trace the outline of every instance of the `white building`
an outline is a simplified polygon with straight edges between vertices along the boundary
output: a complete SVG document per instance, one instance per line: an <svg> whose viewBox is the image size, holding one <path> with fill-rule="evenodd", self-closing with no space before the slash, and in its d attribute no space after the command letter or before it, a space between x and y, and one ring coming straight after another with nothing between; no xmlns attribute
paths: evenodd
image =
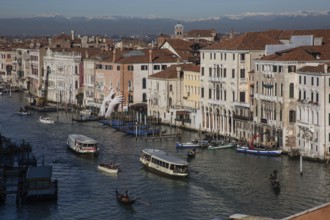
<svg viewBox="0 0 330 220"><path fill-rule="evenodd" d="M44 96L45 93L48 101L58 102L64 104L77 104L76 96L79 92L80 87L83 75L82 60L82 56L80 53L73 51L63 52L65 51L59 51L48 49L45 57L44 58L44 70L42 91Z"/></svg>
<svg viewBox="0 0 330 220"><path fill-rule="evenodd" d="M320 150L320 135L322 127L318 127L325 121L323 107L319 105L325 101L323 97L327 94L323 87L322 74L308 73L301 71L297 73L298 68L304 70L305 66L311 66L310 68L315 68L321 63L329 61L330 55L328 47L324 46L305 46L277 52L274 54L264 57L256 62L255 77L255 92L254 97L255 101L253 106L255 122L255 132L261 135L260 140L263 144L272 143L277 145L288 151L299 147L306 150L306 155L315 154L315 149ZM324 151L324 142L323 145L322 154ZM308 136L308 141L304 139ZM317 155L321 158L323 155Z"/></svg>
<svg viewBox="0 0 330 220"><path fill-rule="evenodd" d="M330 69L329 63L317 65L314 64L305 66L297 70L297 76L298 80L297 85L298 98L297 104L296 127L296 144L303 156L321 159L330 159L330 75L329 77ZM330 58L328 54L327 60Z"/></svg>
<svg viewBox="0 0 330 220"><path fill-rule="evenodd" d="M250 79L248 74L254 67L254 61L265 54L265 45L270 44L281 43L261 33L247 33L238 37L223 41L201 50L201 100L202 122L201 126L202 130L227 136L243 139L249 139L252 134L252 109Z"/></svg>

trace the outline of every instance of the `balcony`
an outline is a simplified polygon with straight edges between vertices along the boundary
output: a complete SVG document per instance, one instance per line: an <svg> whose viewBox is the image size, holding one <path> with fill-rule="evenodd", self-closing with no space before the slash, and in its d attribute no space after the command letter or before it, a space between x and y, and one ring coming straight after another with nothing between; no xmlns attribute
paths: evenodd
<svg viewBox="0 0 330 220"><path fill-rule="evenodd" d="M278 102L283 103L283 97L271 96L260 94L254 94L254 98L258 100L263 100L272 102L276 102L276 103Z"/></svg>
<svg viewBox="0 0 330 220"><path fill-rule="evenodd" d="M239 107L250 108L250 103L240 102L239 101L235 101L234 103L233 101L233 106L235 107Z"/></svg>
<svg viewBox="0 0 330 220"><path fill-rule="evenodd" d="M253 119L252 115L250 116L245 116L234 114L233 118L236 120L248 121L252 121Z"/></svg>

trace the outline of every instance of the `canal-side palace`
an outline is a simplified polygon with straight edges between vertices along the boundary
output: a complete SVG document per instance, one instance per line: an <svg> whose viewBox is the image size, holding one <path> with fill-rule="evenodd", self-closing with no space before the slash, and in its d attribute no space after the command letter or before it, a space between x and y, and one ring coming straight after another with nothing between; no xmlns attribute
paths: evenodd
<svg viewBox="0 0 330 220"><path fill-rule="evenodd" d="M69 34L62 34L51 37L37 37L26 39L0 38L0 89L2 93L14 89L25 90L34 100L44 97L50 102L66 105L77 105L87 108L99 109L103 100L112 89L125 98L117 111L128 111L132 106L146 107L148 116L157 117L162 123L214 134L248 142L255 134L259 143L267 147L277 147L289 152L297 150L305 157L323 160L330 160L330 29L304 30L273 30L258 32L219 34L214 29L185 31L183 25L177 24L174 28L174 34L170 36L162 34L155 39L149 41L133 38L115 40L108 37L98 36L79 36L73 31Z"/></svg>

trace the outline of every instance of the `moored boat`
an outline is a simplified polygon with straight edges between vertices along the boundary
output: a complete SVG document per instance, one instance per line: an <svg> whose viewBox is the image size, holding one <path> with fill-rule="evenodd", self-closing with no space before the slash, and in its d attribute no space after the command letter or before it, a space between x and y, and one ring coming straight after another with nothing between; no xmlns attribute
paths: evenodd
<svg viewBox="0 0 330 220"><path fill-rule="evenodd" d="M251 149L249 147L245 146L241 147L239 145L236 149L237 152L244 153L259 155L272 156L280 156L282 152L282 150L271 150L259 148L255 148Z"/></svg>
<svg viewBox="0 0 330 220"><path fill-rule="evenodd" d="M99 151L98 144L99 143L95 140L91 138L81 134L71 134L68 136L67 143L67 147L74 152L81 154L86 154L97 155Z"/></svg>
<svg viewBox="0 0 330 220"><path fill-rule="evenodd" d="M40 116L39 119L40 122L47 124L53 124L54 122L55 121L47 117Z"/></svg>
<svg viewBox="0 0 330 220"><path fill-rule="evenodd" d="M140 161L145 167L150 169L161 173L164 174L175 177L184 177L188 176L189 172L188 167L188 163L185 161L163 151L155 149L145 149L141 151Z"/></svg>
<svg viewBox="0 0 330 220"><path fill-rule="evenodd" d="M236 145L233 143L214 143L210 144L207 148L209 150L224 149L228 148L232 148Z"/></svg>
<svg viewBox="0 0 330 220"><path fill-rule="evenodd" d="M182 142L176 142L176 148L193 148L200 147L200 145L198 141L191 140L193 141L189 142L180 143Z"/></svg>
<svg viewBox="0 0 330 220"><path fill-rule="evenodd" d="M98 165L98 169L108 173L115 174L117 174L119 170L119 165L114 163L102 163Z"/></svg>
<svg viewBox="0 0 330 220"><path fill-rule="evenodd" d="M135 204L136 198L135 196L130 196L129 197L128 192L127 190L125 194L119 193L117 189L116 190L116 197L117 201L118 201L124 204L128 205L132 205L134 202Z"/></svg>

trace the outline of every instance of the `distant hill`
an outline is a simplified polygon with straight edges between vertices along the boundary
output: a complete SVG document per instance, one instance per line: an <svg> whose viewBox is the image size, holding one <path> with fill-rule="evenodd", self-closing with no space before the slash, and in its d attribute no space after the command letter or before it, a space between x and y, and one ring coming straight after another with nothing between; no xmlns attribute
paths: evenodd
<svg viewBox="0 0 330 220"><path fill-rule="evenodd" d="M221 17L206 19L198 19L190 21L179 21L174 19L154 18L119 17L101 17L97 18L77 17L67 18L63 16L55 15L57 16L22 18L6 18L0 19L0 35L4 36L23 35L27 36L44 35L55 35L63 32L69 34L72 29L78 34L85 35L106 35L110 36L115 35L157 35L162 33L167 34L174 34L174 25L179 22L184 25L184 30L187 31L195 29L215 29L217 32L222 33L233 31L237 32L260 31L271 29L326 29L330 28L330 11L319 13L303 12L280 14L253 14L225 17Z"/></svg>

